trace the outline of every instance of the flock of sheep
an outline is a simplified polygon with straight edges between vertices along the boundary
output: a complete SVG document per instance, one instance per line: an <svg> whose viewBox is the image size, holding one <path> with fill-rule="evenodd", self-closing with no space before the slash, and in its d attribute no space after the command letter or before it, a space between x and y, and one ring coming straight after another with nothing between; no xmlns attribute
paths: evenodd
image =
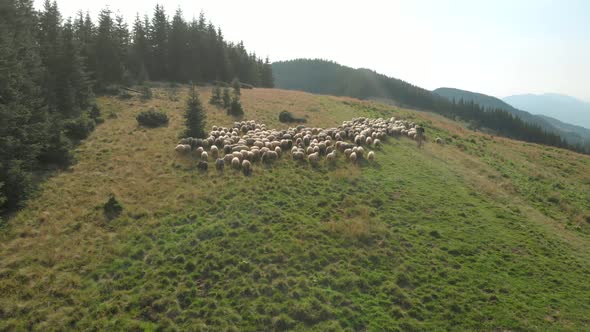
<svg viewBox="0 0 590 332"><path fill-rule="evenodd" d="M416 125L411 122L394 118L386 119L356 118L351 121L344 121L341 126L334 128L310 128L302 125L284 130L268 129L265 124L259 124L252 120L248 121L235 122L233 128L228 128L213 126L208 138L182 138L175 149L176 153L183 156L194 154L200 159L196 167L206 171L209 167L209 160L213 160L216 170L223 170L226 166L237 170L241 169L246 174L250 174L252 170L252 164L257 162L272 163L289 153L294 161L308 162L313 166L317 166L325 155L327 163L334 163L339 155L343 154L347 160L354 163L365 157L371 163L375 158L375 152L364 150L379 147L388 136L407 136L413 139L417 138Z"/></svg>

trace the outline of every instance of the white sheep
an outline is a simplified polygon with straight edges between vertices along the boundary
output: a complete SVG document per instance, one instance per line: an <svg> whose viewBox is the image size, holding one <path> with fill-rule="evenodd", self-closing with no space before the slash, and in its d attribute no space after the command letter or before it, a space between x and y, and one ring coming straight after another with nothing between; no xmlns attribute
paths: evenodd
<svg viewBox="0 0 590 332"><path fill-rule="evenodd" d="M318 165L319 163L320 158L319 157L319 153L317 152L311 153L313 154L308 155L308 161L314 166Z"/></svg>
<svg viewBox="0 0 590 332"><path fill-rule="evenodd" d="M201 157L202 160L207 161L208 157L208 153L204 151L205 152L202 152L200 157Z"/></svg>
<svg viewBox="0 0 590 332"><path fill-rule="evenodd" d="M231 162L232 168L237 169L241 168L240 167L240 159L236 157L234 157Z"/></svg>
<svg viewBox="0 0 590 332"><path fill-rule="evenodd" d="M217 146L213 145L210 147L210 151L213 158L217 158L219 155L219 150Z"/></svg>
<svg viewBox="0 0 590 332"><path fill-rule="evenodd" d="M242 163L242 169L245 175L246 173L246 175L250 174L251 170L251 165L250 161L246 160L245 159Z"/></svg>
<svg viewBox="0 0 590 332"><path fill-rule="evenodd" d="M349 158L353 163L356 162L357 158L357 156L356 152L352 152L349 157Z"/></svg>
<svg viewBox="0 0 590 332"><path fill-rule="evenodd" d="M367 155L367 159L370 161L374 161L375 157L375 153L373 151L369 151Z"/></svg>
<svg viewBox="0 0 590 332"><path fill-rule="evenodd" d="M328 162L334 162L336 159L336 155L335 151L328 153L326 157Z"/></svg>
<svg viewBox="0 0 590 332"><path fill-rule="evenodd" d="M191 150L191 146L187 144L179 144L175 147L175 151L177 154L184 155L188 154Z"/></svg>

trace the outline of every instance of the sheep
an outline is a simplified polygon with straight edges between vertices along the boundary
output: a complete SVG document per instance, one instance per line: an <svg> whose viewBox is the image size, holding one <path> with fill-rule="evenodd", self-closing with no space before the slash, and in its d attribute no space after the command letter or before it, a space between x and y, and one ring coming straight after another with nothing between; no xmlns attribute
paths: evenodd
<svg viewBox="0 0 590 332"><path fill-rule="evenodd" d="M231 162L231 164L232 168L237 169L241 168L240 167L240 159L236 157L234 157Z"/></svg>
<svg viewBox="0 0 590 332"><path fill-rule="evenodd" d="M328 162L332 162L331 163L335 161L336 157L336 155L335 151L328 153L326 157Z"/></svg>
<svg viewBox="0 0 590 332"><path fill-rule="evenodd" d="M373 140L371 137L367 137L365 142L367 143L365 144L370 146L371 144L372 146Z"/></svg>
<svg viewBox="0 0 590 332"><path fill-rule="evenodd" d="M259 151L261 150L255 149L251 151L253 155L253 156L251 161L255 162L259 160L260 160L261 152Z"/></svg>
<svg viewBox="0 0 590 332"><path fill-rule="evenodd" d="M438 144L442 144L440 145L444 144L444 140L442 138L438 137L435 139L435 142Z"/></svg>
<svg viewBox="0 0 590 332"><path fill-rule="evenodd" d="M251 172L251 165L250 161L246 160L245 159L242 163L242 168L243 172L245 175L249 175Z"/></svg>
<svg viewBox="0 0 590 332"><path fill-rule="evenodd" d="M363 157L364 152L364 148L361 146L360 145L357 149L357 157L361 158L362 157Z"/></svg>
<svg viewBox="0 0 590 332"><path fill-rule="evenodd" d="M305 156L305 154L304 153L300 151L297 151L292 154L293 161L294 160L304 160Z"/></svg>
<svg viewBox="0 0 590 332"><path fill-rule="evenodd" d="M357 156L356 152L352 152L349 157L349 158L353 163L356 162L357 158Z"/></svg>
<svg viewBox="0 0 590 332"><path fill-rule="evenodd" d="M204 152L201 153L201 158L203 161L207 161L208 157L208 153L204 151Z"/></svg>
<svg viewBox="0 0 590 332"><path fill-rule="evenodd" d="M219 150L217 146L213 145L210 147L210 151L213 158L217 158L219 155Z"/></svg>
<svg viewBox="0 0 590 332"><path fill-rule="evenodd" d="M204 148L202 147L198 147L195 152L195 154L199 157L201 156L204 151Z"/></svg>
<svg viewBox="0 0 590 332"><path fill-rule="evenodd" d="M374 161L375 155L373 151L369 151L367 155L367 159L370 161Z"/></svg>
<svg viewBox="0 0 590 332"><path fill-rule="evenodd" d="M353 150L349 148L345 150L344 149L344 153L347 158L351 155L352 151Z"/></svg>
<svg viewBox="0 0 590 332"><path fill-rule="evenodd" d="M374 139L373 144L376 147L380 147L381 145L381 140L377 138L378 139Z"/></svg>
<svg viewBox="0 0 590 332"><path fill-rule="evenodd" d="M225 163L224 159L220 158L217 158L215 164L216 169L221 171L222 170L224 169Z"/></svg>
<svg viewBox="0 0 590 332"><path fill-rule="evenodd" d="M273 151L266 151L262 156L262 161L266 163L269 163L274 161L278 159L278 156L277 152Z"/></svg>
<svg viewBox="0 0 590 332"><path fill-rule="evenodd" d="M207 171L208 169L208 164L207 162L202 160L203 161L199 161L198 165L197 163L197 168L202 171Z"/></svg>
<svg viewBox="0 0 590 332"><path fill-rule="evenodd" d="M234 158L232 154L226 154L223 159L225 164L231 164L233 158Z"/></svg>
<svg viewBox="0 0 590 332"><path fill-rule="evenodd" d="M313 154L308 155L308 160L313 166L317 166L319 163L320 158L319 157L319 153L317 152L311 153Z"/></svg>
<svg viewBox="0 0 590 332"><path fill-rule="evenodd" d="M243 156L241 152L237 151L233 151L235 152L232 152L233 157L238 158L240 160L241 160Z"/></svg>
<svg viewBox="0 0 590 332"><path fill-rule="evenodd" d="M175 148L176 153L181 155L185 155L189 153L191 150L191 146L187 144L178 144Z"/></svg>
<svg viewBox="0 0 590 332"><path fill-rule="evenodd" d="M282 152L281 147L277 146L278 147L275 147L274 151L276 152L278 157L280 157Z"/></svg>

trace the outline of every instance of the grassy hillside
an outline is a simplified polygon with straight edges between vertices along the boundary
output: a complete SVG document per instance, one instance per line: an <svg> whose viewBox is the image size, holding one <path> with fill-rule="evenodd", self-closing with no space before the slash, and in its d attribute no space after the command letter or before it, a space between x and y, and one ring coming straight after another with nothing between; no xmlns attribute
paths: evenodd
<svg viewBox="0 0 590 332"><path fill-rule="evenodd" d="M197 171L193 162L177 158L172 152L181 128L186 89L159 87L151 100L103 98L98 99L107 120L76 150L77 165L48 179L26 208L3 224L0 233L0 330L129 330L133 329L256 330L314 329L319 330L580 330L588 326L590 307L590 157L563 150L470 132L442 116L352 99L270 89L241 90L246 117L279 129L278 113L284 109L307 119L309 126L335 126L356 116L386 117L397 116L423 122L430 140L439 135L449 142L445 145L428 144L420 151L409 138L389 139L376 154L376 164L351 165L340 157L335 167L322 164L317 170L284 158L272 167L255 166L251 177L228 169L223 173ZM168 128L144 129L136 125L135 114L152 107L171 116ZM113 193L123 206L122 216L107 222L101 207ZM235 119L207 104L209 125L231 125ZM205 102L211 92L204 88L200 95Z"/></svg>

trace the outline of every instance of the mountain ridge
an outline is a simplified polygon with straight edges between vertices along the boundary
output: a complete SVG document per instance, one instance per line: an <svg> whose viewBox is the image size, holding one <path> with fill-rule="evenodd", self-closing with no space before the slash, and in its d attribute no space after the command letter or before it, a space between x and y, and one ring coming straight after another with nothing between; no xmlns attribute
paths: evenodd
<svg viewBox="0 0 590 332"><path fill-rule="evenodd" d="M578 144L584 146L590 144L590 129L564 122L549 116L532 114L528 112L514 107L500 98L466 90L444 87L433 90L433 93L437 94L450 100L458 100L462 99L466 101L473 101L486 108L500 108L505 110L527 122L538 125L545 130L558 134L572 144Z"/></svg>
<svg viewBox="0 0 590 332"><path fill-rule="evenodd" d="M503 101L519 109L538 115L543 115L551 117L566 123L572 123L590 130L590 103L586 101L567 95L555 93L534 94L530 93L528 94L521 94L513 95L502 98Z"/></svg>

